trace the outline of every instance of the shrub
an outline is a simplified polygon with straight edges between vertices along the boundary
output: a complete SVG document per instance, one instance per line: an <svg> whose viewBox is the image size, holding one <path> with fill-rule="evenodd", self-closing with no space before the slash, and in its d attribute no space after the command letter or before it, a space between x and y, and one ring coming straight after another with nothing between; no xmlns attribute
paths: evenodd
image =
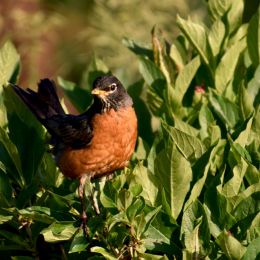
<svg viewBox="0 0 260 260"><path fill-rule="evenodd" d="M260 10L258 9L247 25L242 23L243 1L208 0L208 8L211 19L210 27L177 17L177 21L181 32L173 43L168 43L155 27L152 32L152 47L146 47L126 38L123 43L138 56L141 80L128 87L128 92L132 95L139 120L139 137L137 147L129 168L117 173L111 181L103 179L93 183L89 190L96 189L95 196L101 206L101 215L96 215L89 202L88 215L89 238L84 237L80 228L80 205L77 195L77 181L68 180L57 170L45 143L46 132L8 86L2 88L0 142L0 168L1 202L0 217L1 257L39 257L43 259L73 259L77 257L84 259L125 259L129 258L144 259L201 259L256 259L260 253L260 176L259 172L260 152L260 112L259 108L260 68ZM71 82L59 78L59 83L75 106L82 112L90 103L89 89L95 76L109 71L100 60L95 59L82 77L85 88L80 88ZM1 86L8 81L15 82L19 73L19 57L11 43L7 42L0 50Z"/></svg>

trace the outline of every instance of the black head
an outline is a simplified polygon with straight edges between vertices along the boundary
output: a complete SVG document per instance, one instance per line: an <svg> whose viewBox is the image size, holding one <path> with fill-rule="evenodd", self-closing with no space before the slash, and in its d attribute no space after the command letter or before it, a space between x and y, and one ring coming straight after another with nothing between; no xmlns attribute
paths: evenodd
<svg viewBox="0 0 260 260"><path fill-rule="evenodd" d="M132 106L132 100L125 89L122 84L116 77L112 76L101 76L103 77L99 77L94 81L93 86L92 94L96 96L95 102L100 102L102 107L102 112L106 112L108 110L112 108L116 110L117 110L122 107Z"/></svg>

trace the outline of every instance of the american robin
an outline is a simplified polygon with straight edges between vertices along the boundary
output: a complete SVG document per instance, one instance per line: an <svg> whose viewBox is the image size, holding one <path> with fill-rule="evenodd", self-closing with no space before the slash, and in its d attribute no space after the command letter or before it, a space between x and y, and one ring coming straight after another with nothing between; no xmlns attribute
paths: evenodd
<svg viewBox="0 0 260 260"><path fill-rule="evenodd" d="M44 79L39 82L37 92L30 89L25 90L16 85L12 85L14 90L50 134L53 153L57 164L63 174L71 179L80 179L79 192L79 196L83 207L82 218L85 226L86 220L86 216L84 204L84 188L86 180L103 176L114 172L115 170L124 168L127 164L134 150L137 136L137 120L135 112L132 106L133 103L131 98L119 80L113 76L103 76L98 78L94 81L92 93L94 97L94 101L90 108L82 114L76 115L66 114L61 105L57 96L55 82L48 79Z"/></svg>

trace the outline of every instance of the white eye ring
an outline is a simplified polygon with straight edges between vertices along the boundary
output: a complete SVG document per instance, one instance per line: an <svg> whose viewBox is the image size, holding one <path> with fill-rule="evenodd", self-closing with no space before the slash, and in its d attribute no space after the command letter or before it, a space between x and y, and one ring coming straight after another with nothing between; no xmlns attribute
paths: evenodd
<svg viewBox="0 0 260 260"><path fill-rule="evenodd" d="M110 86L111 91L115 91L117 88L117 84L116 83L112 83Z"/></svg>

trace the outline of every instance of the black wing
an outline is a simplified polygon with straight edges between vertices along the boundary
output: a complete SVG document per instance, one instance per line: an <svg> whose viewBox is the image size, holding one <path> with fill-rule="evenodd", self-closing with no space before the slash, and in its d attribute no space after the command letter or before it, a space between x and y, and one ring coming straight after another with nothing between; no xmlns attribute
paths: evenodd
<svg viewBox="0 0 260 260"><path fill-rule="evenodd" d="M60 144L64 144L75 148L82 147L86 145L91 141L92 135L92 130L89 124L89 118L86 113L78 116L74 115L66 115L59 101L56 91L56 87L54 82L48 79L42 79L38 85L38 91L36 92L30 89L25 90L16 85L10 84L15 92L19 96L32 112L41 123L45 126L48 131L52 136L52 140L54 145Z"/></svg>
<svg viewBox="0 0 260 260"><path fill-rule="evenodd" d="M83 147L87 145L91 142L92 136L92 130L88 120L87 116L81 115L78 116L74 115L56 115L52 117L47 119L44 122L52 135L54 140L54 144L57 143L61 143L74 148L79 148Z"/></svg>

